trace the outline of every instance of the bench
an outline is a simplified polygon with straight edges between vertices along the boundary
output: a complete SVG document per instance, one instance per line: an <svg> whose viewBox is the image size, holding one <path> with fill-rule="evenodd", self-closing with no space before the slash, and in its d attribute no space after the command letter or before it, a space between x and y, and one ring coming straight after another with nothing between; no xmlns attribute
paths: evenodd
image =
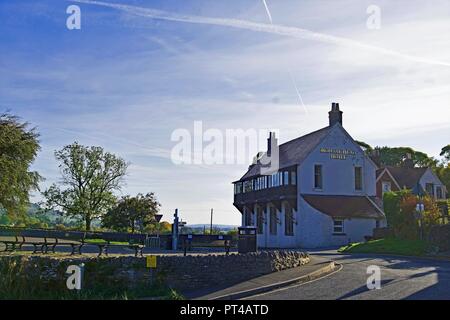
<svg viewBox="0 0 450 320"><path fill-rule="evenodd" d="M20 242L19 240L16 232L7 230L7 231L2 230L1 233L0 243L3 243L5 247L2 251L5 252L12 252L16 250L17 246Z"/></svg>
<svg viewBox="0 0 450 320"><path fill-rule="evenodd" d="M108 256L108 252L109 248L113 247L126 248L133 249L136 257L143 256L143 248L145 247L144 243L140 240L114 234L103 233L103 234L96 236L91 239L98 239L104 241L100 243L88 243L91 245L96 245L99 251L98 253L98 257L104 255ZM126 244L118 244L112 242L129 242Z"/></svg>
<svg viewBox="0 0 450 320"><path fill-rule="evenodd" d="M19 230L15 231L2 231L1 234L5 237L11 237L8 240L0 239L0 243L4 243L5 247L4 252L11 252L22 249L24 245L33 245L33 254L40 252L45 255L50 251L54 254L56 246L72 246L71 255L77 254L81 254L81 248L84 244L84 235L76 236L66 233L61 235L53 233L50 237L46 231ZM71 240L69 241L62 241L58 238L66 238Z"/></svg>
<svg viewBox="0 0 450 320"><path fill-rule="evenodd" d="M221 245L214 245L214 243L221 243L223 240L223 246L225 250L225 255L229 255L230 250L231 246L231 236L225 235L221 235L202 237L202 235L180 235L180 238L185 257L187 255L187 251L191 251L193 247L193 242L196 242L198 244L197 247L201 247L200 244L209 244L208 247L221 247Z"/></svg>

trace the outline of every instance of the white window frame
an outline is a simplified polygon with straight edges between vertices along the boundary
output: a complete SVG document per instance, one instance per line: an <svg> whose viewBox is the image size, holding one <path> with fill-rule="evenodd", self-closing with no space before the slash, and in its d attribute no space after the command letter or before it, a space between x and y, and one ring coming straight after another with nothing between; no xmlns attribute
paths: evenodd
<svg viewBox="0 0 450 320"><path fill-rule="evenodd" d="M338 218L334 218L333 221L333 234L345 234L345 220L343 219ZM336 226L335 222L341 222L341 225L339 226ZM336 227L341 228L341 231L336 231Z"/></svg>
<svg viewBox="0 0 450 320"><path fill-rule="evenodd" d="M392 191L392 183L389 181L382 181L382 195L387 192L390 192ZM385 185L388 185L389 186L389 190L387 191L385 189Z"/></svg>

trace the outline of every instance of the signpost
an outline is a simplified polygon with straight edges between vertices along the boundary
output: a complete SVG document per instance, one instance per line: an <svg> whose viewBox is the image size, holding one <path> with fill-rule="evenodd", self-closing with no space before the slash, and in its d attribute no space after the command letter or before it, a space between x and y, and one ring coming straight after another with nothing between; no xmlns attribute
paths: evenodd
<svg viewBox="0 0 450 320"><path fill-rule="evenodd" d="M157 256L155 255L151 255L146 257L146 267L150 269L150 285L153 285L153 280L154 276L153 274L153 270L157 268Z"/></svg>
<svg viewBox="0 0 450 320"><path fill-rule="evenodd" d="M178 240L179 222L178 213L178 209L175 209L174 220L174 222L172 228L172 250L176 251L178 246L177 242Z"/></svg>

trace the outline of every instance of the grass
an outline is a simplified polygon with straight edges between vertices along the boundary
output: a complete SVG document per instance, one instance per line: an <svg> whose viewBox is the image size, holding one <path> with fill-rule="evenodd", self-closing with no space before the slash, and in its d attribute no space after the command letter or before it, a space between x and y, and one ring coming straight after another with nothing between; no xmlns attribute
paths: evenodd
<svg viewBox="0 0 450 320"><path fill-rule="evenodd" d="M87 239L86 238L85 243L90 244L106 244L107 242L105 240L101 239ZM123 245L129 245L129 242L111 241L110 244Z"/></svg>
<svg viewBox="0 0 450 320"><path fill-rule="evenodd" d="M337 252L346 253L367 253L390 254L402 255L411 256L422 256L426 254L428 247L427 243L423 241L419 240L403 240L392 238L373 240L366 242L353 243L349 245L341 247Z"/></svg>
<svg viewBox="0 0 450 320"><path fill-rule="evenodd" d="M147 298L151 298L163 300L180 300L184 299L179 293L171 289L163 287L154 287L130 289L128 290L108 288L83 289L79 291L61 290L46 290L40 286L29 286L29 284L22 286L5 286L0 280L0 300L78 300L130 300Z"/></svg>

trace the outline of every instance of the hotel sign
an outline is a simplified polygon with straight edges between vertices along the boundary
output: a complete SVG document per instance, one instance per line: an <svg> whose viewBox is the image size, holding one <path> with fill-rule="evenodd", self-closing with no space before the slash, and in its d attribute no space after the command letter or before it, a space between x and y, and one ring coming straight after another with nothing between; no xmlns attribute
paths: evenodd
<svg viewBox="0 0 450 320"><path fill-rule="evenodd" d="M356 154L356 152L352 150L348 149L344 149L326 148L321 148L320 151L322 153L326 153L330 154L330 159L345 160L347 159L347 156L351 156Z"/></svg>

